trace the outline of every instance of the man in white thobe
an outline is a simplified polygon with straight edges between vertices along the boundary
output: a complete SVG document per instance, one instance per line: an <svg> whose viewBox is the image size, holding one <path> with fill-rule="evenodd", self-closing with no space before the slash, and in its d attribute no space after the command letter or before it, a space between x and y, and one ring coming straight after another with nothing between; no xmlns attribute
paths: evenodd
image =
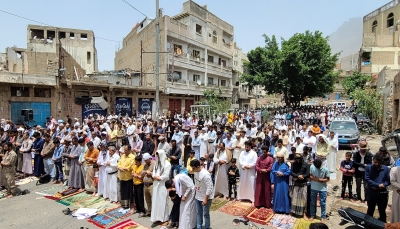
<svg viewBox="0 0 400 229"><path fill-rule="evenodd" d="M164 226L168 225L169 215L168 199L168 195L167 190L165 186L165 182L169 179L169 177L171 166L167 159L166 152L163 150L156 150L156 160L155 167L152 174L154 180L153 185L152 201L151 222L158 222L156 221L162 222Z"/></svg>
<svg viewBox="0 0 400 229"><path fill-rule="evenodd" d="M109 154L108 150L106 150L106 146L100 146L101 149L99 153L97 162L99 170L98 175L98 190L96 196L101 196L104 194L105 190L105 185L107 177L106 169L107 159L109 157L108 153Z"/></svg>
<svg viewBox="0 0 400 229"><path fill-rule="evenodd" d="M232 158L232 154L231 151L225 148L225 143L221 142L218 146L219 148L216 153L214 158L215 174L215 188L214 193L218 193L222 195L226 200L229 194L228 177L228 171L230 162Z"/></svg>
<svg viewBox="0 0 400 229"><path fill-rule="evenodd" d="M201 134L199 136L201 141L200 146L200 159L202 156L203 158L206 153L207 153L208 149L208 134L206 132L206 128L204 128L201 130Z"/></svg>
<svg viewBox="0 0 400 229"><path fill-rule="evenodd" d="M293 143L293 147L297 148L296 149L296 153L300 153L301 154L303 153L303 149L305 145L302 142L300 137L296 137L296 140L294 144Z"/></svg>
<svg viewBox="0 0 400 229"><path fill-rule="evenodd" d="M192 179L188 175L184 174L178 174L170 181L166 182L166 186L169 190L175 188L177 194L181 199L179 219L179 229L192 229L196 227L196 214L195 191L195 186Z"/></svg>
<svg viewBox="0 0 400 229"><path fill-rule="evenodd" d="M135 126L130 118L129 123L129 125L126 130L126 135L128 138L128 140L131 146L133 143L133 135L135 134L136 128L136 124Z"/></svg>
<svg viewBox="0 0 400 229"><path fill-rule="evenodd" d="M317 140L315 136L313 136L313 134L311 130L310 131L309 129L308 134L303 140L303 143L304 145L312 148L312 154L314 155L316 150L316 146Z"/></svg>
<svg viewBox="0 0 400 229"><path fill-rule="evenodd" d="M244 135L245 133L244 131L240 132L239 130L236 135L236 140L233 140L232 147L233 148L234 148L232 157L237 159L239 158L241 153L245 148L245 143L247 140ZM237 160L238 164L237 165L239 169L240 174L242 170L241 167L240 162L241 161Z"/></svg>
<svg viewBox="0 0 400 229"><path fill-rule="evenodd" d="M106 179L104 192L103 196L106 200L108 198L110 201L115 203L118 202L118 161L120 157L116 152L116 150L114 146L110 146L112 147L109 147L109 152L108 156L106 160Z"/></svg>
<svg viewBox="0 0 400 229"><path fill-rule="evenodd" d="M327 138L328 148L329 152L326 158L327 160L327 166L330 173L336 173L336 163L338 148L338 140L335 136L335 133L332 131L330 131L330 134L328 140Z"/></svg>
<svg viewBox="0 0 400 229"><path fill-rule="evenodd" d="M249 200L253 203L254 202L255 184L255 178L256 174L255 167L257 159L257 154L255 151L251 150L251 147L252 143L248 141L245 144L245 151L242 152L239 157L240 165L242 169L240 180L240 184L238 190L238 197L237 195L238 200Z"/></svg>

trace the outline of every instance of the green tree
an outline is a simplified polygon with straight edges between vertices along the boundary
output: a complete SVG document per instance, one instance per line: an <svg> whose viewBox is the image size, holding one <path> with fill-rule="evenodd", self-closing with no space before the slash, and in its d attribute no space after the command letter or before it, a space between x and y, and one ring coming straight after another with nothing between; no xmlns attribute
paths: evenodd
<svg viewBox="0 0 400 229"><path fill-rule="evenodd" d="M357 105L357 112L362 113L366 115L374 120L379 120L382 114L382 102L379 95L376 90L370 87L365 87L364 89L361 88L357 88L351 92L351 96L355 101Z"/></svg>
<svg viewBox="0 0 400 229"><path fill-rule="evenodd" d="M334 86L338 76L333 70L338 59L338 54L331 55L331 49L328 43L328 38L323 37L321 32L317 31L313 33L307 30L305 33L297 33L288 40L281 39L281 47L280 49L274 35L270 38L264 34L265 42L265 47L258 47L247 54L249 62L245 63L246 71L240 79L243 82L248 82L249 90L256 85L262 85L269 95L278 93L283 95L287 105L291 105L298 106L302 100L308 97L323 97L325 94L333 92Z"/></svg>
<svg viewBox="0 0 400 229"><path fill-rule="evenodd" d="M359 72L354 72L353 75L347 77L343 80L342 85L347 95L351 95L351 93L357 89L364 89L365 86L368 81L369 83L372 79L372 77L367 75L364 75Z"/></svg>
<svg viewBox="0 0 400 229"><path fill-rule="evenodd" d="M214 90L210 89L206 89L203 93L204 99L198 104L205 105L209 105L210 107L211 113L216 114L222 113L226 113L231 107L231 100L226 98L222 97L222 92L220 88L219 87L218 92L218 93ZM201 115L205 115L207 114L203 114Z"/></svg>

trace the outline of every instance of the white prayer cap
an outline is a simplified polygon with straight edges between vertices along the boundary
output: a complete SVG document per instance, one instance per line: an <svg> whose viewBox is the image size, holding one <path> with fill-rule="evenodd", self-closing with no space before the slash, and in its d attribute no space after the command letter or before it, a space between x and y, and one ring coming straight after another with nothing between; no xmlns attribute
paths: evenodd
<svg viewBox="0 0 400 229"><path fill-rule="evenodd" d="M21 127L16 130L19 131L23 132L25 129Z"/></svg>
<svg viewBox="0 0 400 229"><path fill-rule="evenodd" d="M148 153L144 153L143 156L143 160L153 159L152 158L152 156Z"/></svg>

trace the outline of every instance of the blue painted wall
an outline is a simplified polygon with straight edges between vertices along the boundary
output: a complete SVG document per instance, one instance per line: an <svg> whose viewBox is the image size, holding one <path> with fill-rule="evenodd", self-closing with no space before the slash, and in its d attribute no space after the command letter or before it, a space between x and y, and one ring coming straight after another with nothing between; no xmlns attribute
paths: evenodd
<svg viewBox="0 0 400 229"><path fill-rule="evenodd" d="M30 125L40 125L44 127L45 127L46 121L46 117L49 117L51 114L51 103L41 102L12 102L11 105L11 118L14 123L17 122L24 122L24 116L21 115L21 110L25 109L29 109L33 110L33 116L34 120L29 122Z"/></svg>

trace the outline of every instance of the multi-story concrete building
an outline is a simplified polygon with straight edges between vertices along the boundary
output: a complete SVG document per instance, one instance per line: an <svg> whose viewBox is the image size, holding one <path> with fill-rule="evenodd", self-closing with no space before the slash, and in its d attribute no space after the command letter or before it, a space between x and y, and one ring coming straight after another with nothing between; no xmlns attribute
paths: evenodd
<svg viewBox="0 0 400 229"><path fill-rule="evenodd" d="M235 45L234 40L234 27L207 10L207 6L201 6L190 0L183 4L182 12L174 16L161 15L160 20L160 51L165 53L160 53L160 110L164 112L168 109L177 111L190 110L190 106L201 99L203 93L206 89L221 90L222 96L231 99L234 86L238 91L236 84L239 74L239 69L233 69L235 63L239 66L239 56L234 60ZM146 52L155 52L155 20L147 18L137 24L123 40L123 47L115 53L115 69L123 69L127 68L136 70L142 73L140 77L140 85L143 90L155 91L155 54ZM142 92L136 92L139 99Z"/></svg>
<svg viewBox="0 0 400 229"><path fill-rule="evenodd" d="M370 74L372 75L377 74L386 66L392 69L399 69L400 61L399 31L400 7L398 0L394 0L363 17L363 40L360 55L359 63L360 71L365 74Z"/></svg>
<svg viewBox="0 0 400 229"><path fill-rule="evenodd" d="M81 81L87 72L92 72L97 69L97 58L94 40L94 31L61 28L42 26L28 25L27 30L27 48L19 48L15 47L7 48L5 52L0 54L0 117L5 118L10 118L16 122L28 121L32 124L43 125L47 117L51 115L57 118L62 118L68 114L81 119L84 107L80 104L76 104L76 98L81 96L79 93L75 93L75 89L87 90L91 88L81 84L72 88L72 81ZM33 119L27 117L28 112ZM95 90L100 87L94 87Z"/></svg>

